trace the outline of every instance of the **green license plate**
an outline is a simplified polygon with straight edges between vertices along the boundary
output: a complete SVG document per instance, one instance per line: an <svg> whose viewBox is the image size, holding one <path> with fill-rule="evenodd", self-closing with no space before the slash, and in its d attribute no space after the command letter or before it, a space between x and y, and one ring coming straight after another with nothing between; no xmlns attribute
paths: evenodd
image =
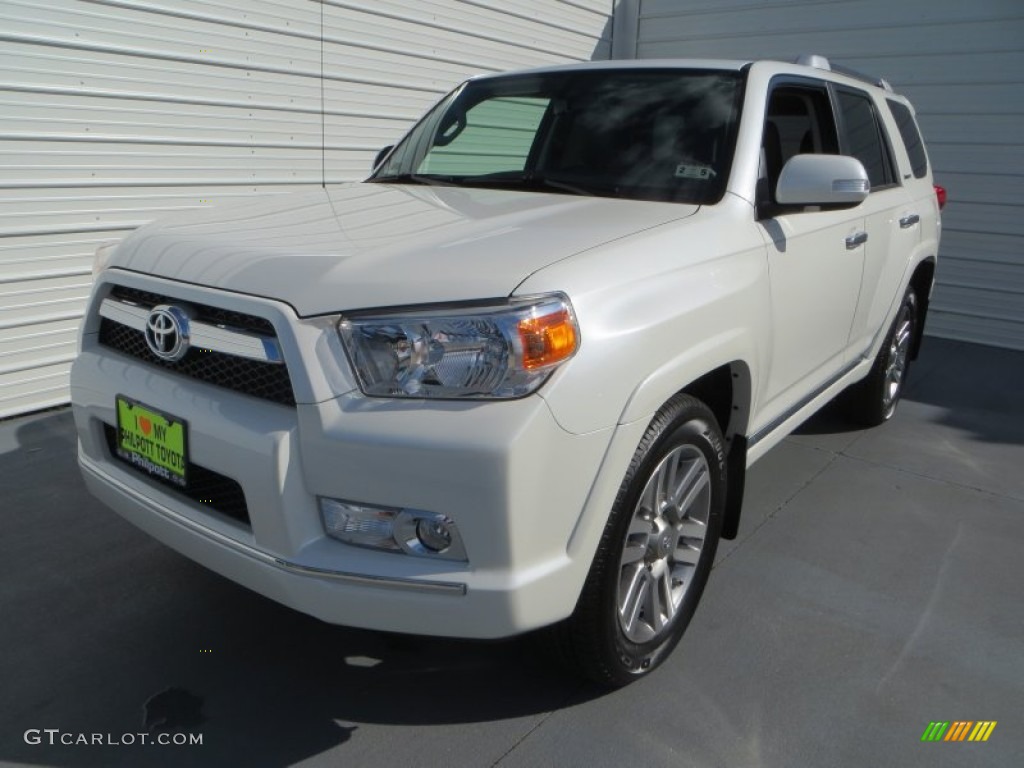
<svg viewBox="0 0 1024 768"><path fill-rule="evenodd" d="M118 436L117 441L117 452L119 456L148 474L179 486L186 486L188 459L187 454L186 423L182 420L148 407L122 396L116 396Z"/></svg>

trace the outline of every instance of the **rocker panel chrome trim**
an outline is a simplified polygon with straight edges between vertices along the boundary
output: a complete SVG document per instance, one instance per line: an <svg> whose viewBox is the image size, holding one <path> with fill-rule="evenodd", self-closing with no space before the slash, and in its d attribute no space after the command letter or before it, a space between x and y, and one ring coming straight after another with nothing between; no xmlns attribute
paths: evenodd
<svg viewBox="0 0 1024 768"><path fill-rule="evenodd" d="M811 402L852 371L867 358L862 357L853 361L847 365L835 375L778 416L751 436L748 440L748 447L752 447L769 435L794 416Z"/></svg>

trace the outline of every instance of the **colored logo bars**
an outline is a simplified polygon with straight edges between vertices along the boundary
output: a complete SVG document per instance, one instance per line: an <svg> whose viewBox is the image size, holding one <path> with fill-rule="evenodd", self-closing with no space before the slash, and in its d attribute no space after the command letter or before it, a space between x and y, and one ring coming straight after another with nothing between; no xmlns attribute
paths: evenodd
<svg viewBox="0 0 1024 768"><path fill-rule="evenodd" d="M953 741L960 742L965 741L980 742L987 741L995 728L997 721L931 721L920 738L922 742Z"/></svg>

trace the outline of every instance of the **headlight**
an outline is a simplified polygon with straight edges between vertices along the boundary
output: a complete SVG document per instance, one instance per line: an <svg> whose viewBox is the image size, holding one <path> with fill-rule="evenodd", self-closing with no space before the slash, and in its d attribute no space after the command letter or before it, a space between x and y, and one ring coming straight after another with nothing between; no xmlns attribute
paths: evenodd
<svg viewBox="0 0 1024 768"><path fill-rule="evenodd" d="M433 310L412 308L386 314L349 315L341 321L339 330L363 393L372 396L430 398L517 398L535 391L558 365L570 358L579 347L579 332L569 299L560 293L508 302L500 306Z"/></svg>

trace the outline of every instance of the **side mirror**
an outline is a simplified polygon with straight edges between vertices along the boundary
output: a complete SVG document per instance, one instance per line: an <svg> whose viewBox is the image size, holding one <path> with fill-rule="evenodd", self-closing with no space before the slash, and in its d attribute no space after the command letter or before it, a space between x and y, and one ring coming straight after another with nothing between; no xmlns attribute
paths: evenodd
<svg viewBox="0 0 1024 768"><path fill-rule="evenodd" d="M383 161L391 151L394 147L394 145L388 145L381 149L377 154L373 163L371 170L375 170Z"/></svg>
<svg viewBox="0 0 1024 768"><path fill-rule="evenodd" d="M870 192L870 183L866 170L860 161L853 157L842 155L800 154L792 157L785 164L780 174L776 190L776 203L780 205L805 205L839 207L854 207L863 201Z"/></svg>

